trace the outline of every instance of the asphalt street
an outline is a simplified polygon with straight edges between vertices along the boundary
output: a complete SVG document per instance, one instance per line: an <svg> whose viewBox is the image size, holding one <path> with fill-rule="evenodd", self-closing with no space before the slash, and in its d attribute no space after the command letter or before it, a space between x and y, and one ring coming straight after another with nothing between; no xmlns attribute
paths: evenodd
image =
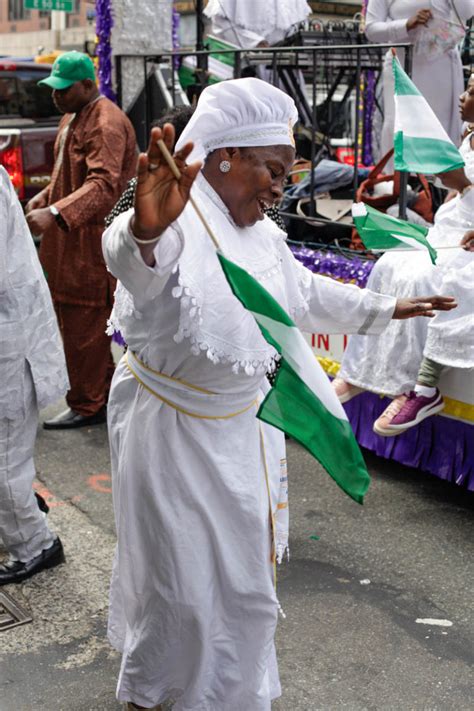
<svg viewBox="0 0 474 711"><path fill-rule="evenodd" d="M363 508L347 498L304 450L290 441L289 454L291 530L291 559L279 568L277 592L287 618L280 620L277 641L283 696L273 706L274 711L466 710L472 708L472 625L473 497L464 491L428 475L367 455L368 466L373 477L370 492ZM68 564L40 574L21 585L2 588L32 615L33 622L0 632L0 711L110 711L121 708L115 700L115 685L120 660L106 641L107 596L114 540L109 458L105 425L71 432L40 431L37 446L37 488L50 503L50 521L64 543ZM43 413L43 418L61 410L60 402Z"/></svg>

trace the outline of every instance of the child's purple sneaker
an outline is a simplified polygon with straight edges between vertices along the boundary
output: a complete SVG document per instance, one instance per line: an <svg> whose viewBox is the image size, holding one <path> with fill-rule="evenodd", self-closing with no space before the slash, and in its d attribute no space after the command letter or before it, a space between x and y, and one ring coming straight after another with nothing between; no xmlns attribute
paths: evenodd
<svg viewBox="0 0 474 711"><path fill-rule="evenodd" d="M406 401L398 414L393 418L388 427L391 431L399 433L418 424L423 420L443 410L444 406L444 402L439 390L436 388L435 394L431 397L427 397L413 391L411 391Z"/></svg>

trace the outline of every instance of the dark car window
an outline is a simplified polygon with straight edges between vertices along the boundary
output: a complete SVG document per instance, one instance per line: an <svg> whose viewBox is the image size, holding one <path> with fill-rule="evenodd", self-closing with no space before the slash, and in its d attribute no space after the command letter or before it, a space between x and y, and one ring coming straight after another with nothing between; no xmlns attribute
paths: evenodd
<svg viewBox="0 0 474 711"><path fill-rule="evenodd" d="M56 116L60 113L53 103L51 95L51 89L45 86L38 86L37 81L50 75L49 70L44 72L17 68L13 71L0 69L0 117L18 117L36 119L45 119Z"/></svg>

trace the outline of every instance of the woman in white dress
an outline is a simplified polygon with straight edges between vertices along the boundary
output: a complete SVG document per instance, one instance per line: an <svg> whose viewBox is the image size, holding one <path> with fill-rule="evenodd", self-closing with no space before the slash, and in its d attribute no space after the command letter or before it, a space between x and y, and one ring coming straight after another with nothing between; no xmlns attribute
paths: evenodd
<svg viewBox="0 0 474 711"><path fill-rule="evenodd" d="M377 43L414 43L412 77L415 84L427 100L455 145L460 144L462 128L457 109L457 100L464 88L462 64L458 47L450 47L441 37L449 34L453 39L462 35L462 26L474 13L474 0L368 0L365 31L369 41ZM394 85L391 53L387 52L384 63L383 76L384 120L381 139L381 155L385 155L393 146L394 108ZM404 53L399 51L398 55L403 64ZM439 36L439 42L433 42L433 35Z"/></svg>
<svg viewBox="0 0 474 711"><path fill-rule="evenodd" d="M285 93L258 79L242 79L209 86L201 95L197 108L177 145L175 157L182 175L178 182L165 163L156 142L160 137L172 148L174 128L153 129L148 152L140 156L135 208L117 217L103 236L104 253L109 268L120 280L113 317L130 348L115 372L108 407L114 502L118 542L111 587L109 641L123 653L117 695L130 708L152 708L169 698L175 698L175 711L268 711L280 690L274 643L278 604L274 587L273 561L286 547L285 531L272 531L271 522L286 492L284 434L260 423L255 416L276 352L263 338L253 318L233 295L219 265L215 249L188 199L190 191L221 243L222 252L258 279L304 330L380 332L390 319L431 312L431 305L449 308L453 305L441 298L400 301L312 274L292 257L281 231L262 211L281 198L283 183L294 159L292 127L297 117L294 103ZM185 160L206 159L201 173L199 163L185 164Z"/></svg>

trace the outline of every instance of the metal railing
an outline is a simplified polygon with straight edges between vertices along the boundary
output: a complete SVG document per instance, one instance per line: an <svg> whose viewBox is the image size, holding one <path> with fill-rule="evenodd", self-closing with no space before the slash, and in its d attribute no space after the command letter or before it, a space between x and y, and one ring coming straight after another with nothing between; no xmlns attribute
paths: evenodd
<svg viewBox="0 0 474 711"><path fill-rule="evenodd" d="M178 72L181 65L190 57L194 58L195 90L198 94L213 78L208 66L215 56L233 56L232 78L238 78L250 68L263 66L270 70L272 84L281 83L286 71L290 77L302 73L311 87L309 136L311 145L310 196L315 196L314 169L324 152L324 143L318 148L317 136L322 136L317 114L318 85L321 91L320 73L328 70L347 73L346 89L343 100L348 101L353 94L355 107L353 128L354 144L354 171L352 188L355 196L359 184L358 169L362 146L359 141L361 115L358 109L361 99L361 82L362 72L369 70L375 71L379 80L386 51L392 47L403 51L404 57L403 62L406 73L411 77L412 69L412 45L406 43L386 44L363 44L364 36L359 34L356 43L300 46L284 46L247 49L219 49L164 52L138 57L134 55L117 55L115 59L118 102L122 105L122 62L128 58L142 59L144 91L144 121L145 135L148 136L152 120L157 117L151 115L151 107L149 81L150 71L157 65L166 67L169 79L167 86L172 105L176 104L180 88ZM399 205L401 217L406 218L408 173L401 173ZM302 95L298 95L298 88L293 86L302 123L308 118ZM310 215L314 216L314 200L310 200ZM288 77L285 88L288 92Z"/></svg>

